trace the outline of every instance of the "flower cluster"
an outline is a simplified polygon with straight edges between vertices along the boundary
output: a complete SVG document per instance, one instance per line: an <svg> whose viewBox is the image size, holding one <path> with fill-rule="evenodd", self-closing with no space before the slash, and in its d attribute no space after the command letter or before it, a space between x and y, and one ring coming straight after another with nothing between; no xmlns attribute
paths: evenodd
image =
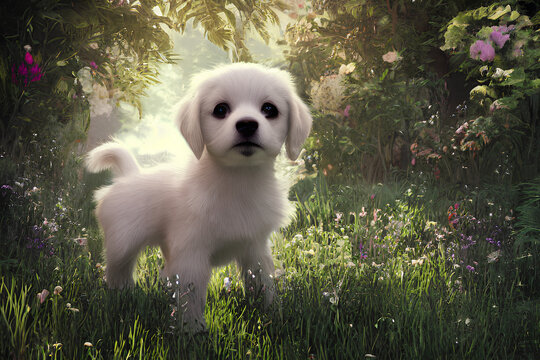
<svg viewBox="0 0 540 360"><path fill-rule="evenodd" d="M484 62L489 61L493 61L495 57L495 47L492 45L496 45L500 49L502 49L507 41L510 39L510 32L514 30L515 26L513 25L507 26L503 25L501 26L492 26L491 29L492 30L487 39L482 40L478 40L470 46L469 53L470 51L470 57L474 59L479 59Z"/></svg>
<svg viewBox="0 0 540 360"><path fill-rule="evenodd" d="M41 253L45 256L53 256L55 252L55 249L51 241L55 238L51 235L47 235L48 232L55 232L57 229L56 225L50 226L45 219L44 226L39 226L35 225L32 230L31 236L27 237L27 249L35 250Z"/></svg>
<svg viewBox="0 0 540 360"><path fill-rule="evenodd" d="M12 83L20 85L27 87L30 83L40 81L43 75L42 69L34 59L30 52L31 48L29 46L25 46L26 51L27 51L22 62L17 67L14 63L11 69Z"/></svg>

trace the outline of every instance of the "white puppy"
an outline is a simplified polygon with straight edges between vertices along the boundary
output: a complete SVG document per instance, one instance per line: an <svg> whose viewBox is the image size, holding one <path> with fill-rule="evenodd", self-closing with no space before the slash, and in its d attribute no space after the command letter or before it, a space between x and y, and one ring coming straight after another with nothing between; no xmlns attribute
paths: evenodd
<svg viewBox="0 0 540 360"><path fill-rule="evenodd" d="M87 168L94 173L111 167L116 175L113 184L96 192L97 207L96 214L104 232L107 264L106 281L111 288L119 288L133 284L133 272L139 252L147 246L160 246L165 260L162 276L178 276L187 300L184 310L184 321L193 331L205 328L204 311L207 284L213 267L236 261L243 275L245 286L253 286L264 292L266 304L272 303L273 294L272 276L274 268L268 242L270 233L284 223L288 207L287 190L274 175L274 162L284 143L289 159L296 159L311 128L312 119L307 107L296 94L289 73L253 64L240 63L225 66L202 74L196 78L190 92L181 103L178 119L180 130L196 157L183 172L168 166L142 172L135 159L127 150L115 143L105 144L91 151L87 158Z"/></svg>

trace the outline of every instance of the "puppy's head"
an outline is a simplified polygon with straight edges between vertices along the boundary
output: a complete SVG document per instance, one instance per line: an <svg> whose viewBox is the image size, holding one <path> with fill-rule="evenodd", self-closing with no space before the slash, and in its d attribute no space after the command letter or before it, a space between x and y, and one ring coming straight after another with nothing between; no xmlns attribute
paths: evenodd
<svg viewBox="0 0 540 360"><path fill-rule="evenodd" d="M275 158L284 143L289 158L295 160L298 156L311 128L312 119L309 110L296 93L289 74L283 71L254 64L239 63L225 66L202 74L197 77L189 93L182 101L177 121L183 135L197 158L201 157L205 147L211 156L228 165L246 165L262 163L266 160Z"/></svg>

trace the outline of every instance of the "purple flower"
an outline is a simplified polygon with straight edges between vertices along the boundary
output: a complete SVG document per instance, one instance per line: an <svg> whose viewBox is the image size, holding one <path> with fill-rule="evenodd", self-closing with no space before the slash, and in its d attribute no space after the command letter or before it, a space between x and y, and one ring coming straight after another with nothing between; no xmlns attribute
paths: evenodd
<svg viewBox="0 0 540 360"><path fill-rule="evenodd" d="M467 265L466 268L468 271L473 272L475 271L475 268L473 266L469 265Z"/></svg>
<svg viewBox="0 0 540 360"><path fill-rule="evenodd" d="M3 197L5 197L7 194L12 193L14 192L12 187L9 185L2 185L0 189Z"/></svg>
<svg viewBox="0 0 540 360"><path fill-rule="evenodd" d="M471 58L475 59L479 59L482 61L492 61L495 56L495 51L491 44L485 41L481 40L477 40L474 44L471 45L470 50L470 54Z"/></svg>
<svg viewBox="0 0 540 360"><path fill-rule="evenodd" d="M507 25L502 25L500 26L492 26L492 30L495 31L499 32L503 34L507 33L515 29L515 25L505 26Z"/></svg>
<svg viewBox="0 0 540 360"><path fill-rule="evenodd" d="M490 39L500 48L502 49L505 43L509 40L510 36L509 34L503 35L501 32L497 31L493 31L490 35Z"/></svg>
<svg viewBox="0 0 540 360"><path fill-rule="evenodd" d="M93 69L97 69L98 67L98 66L93 60L92 62L91 60L90 65Z"/></svg>

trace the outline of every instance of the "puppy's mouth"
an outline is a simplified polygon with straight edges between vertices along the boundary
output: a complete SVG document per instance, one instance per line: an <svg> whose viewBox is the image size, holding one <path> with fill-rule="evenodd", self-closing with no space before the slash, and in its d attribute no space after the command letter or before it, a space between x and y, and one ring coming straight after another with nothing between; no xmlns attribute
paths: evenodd
<svg viewBox="0 0 540 360"><path fill-rule="evenodd" d="M233 148L237 148L242 155L248 157L254 154L257 149L257 148L262 149L262 148L259 144L252 142L248 141L244 141L234 145Z"/></svg>

